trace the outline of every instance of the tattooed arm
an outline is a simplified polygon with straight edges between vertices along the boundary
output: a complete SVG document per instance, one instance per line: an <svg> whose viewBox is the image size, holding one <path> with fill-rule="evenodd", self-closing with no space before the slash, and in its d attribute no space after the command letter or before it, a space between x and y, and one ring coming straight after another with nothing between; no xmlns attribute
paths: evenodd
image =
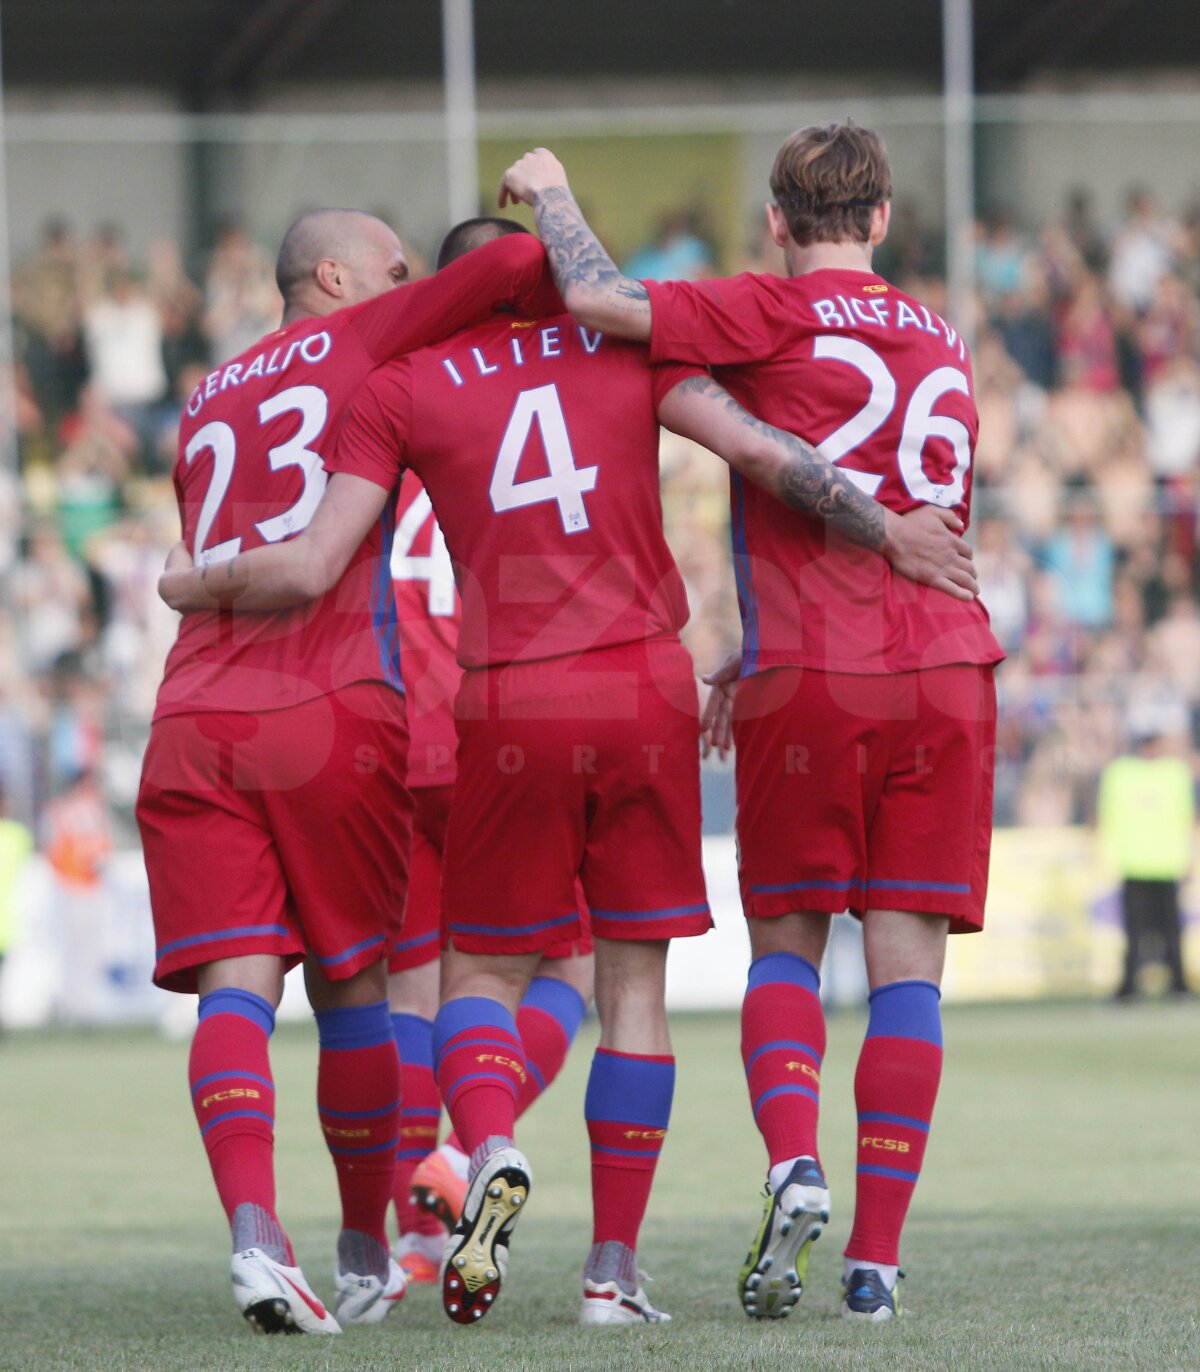
<svg viewBox="0 0 1200 1372"><path fill-rule="evenodd" d="M864 493L846 474L804 441L751 415L709 376L691 376L678 383L659 404L658 414L662 424L714 451L733 468L790 507L823 521L842 538L882 554L900 574L965 601L978 595L971 550L958 535L964 526L954 513L927 504L901 517Z"/></svg>
<svg viewBox="0 0 1200 1372"><path fill-rule="evenodd" d="M640 282L623 276L589 227L571 193L562 165L547 149L537 149L517 161L506 173L499 194L501 208L510 200L530 203L558 287L567 308L583 325L625 338L647 342L651 332L651 307L645 286Z"/></svg>

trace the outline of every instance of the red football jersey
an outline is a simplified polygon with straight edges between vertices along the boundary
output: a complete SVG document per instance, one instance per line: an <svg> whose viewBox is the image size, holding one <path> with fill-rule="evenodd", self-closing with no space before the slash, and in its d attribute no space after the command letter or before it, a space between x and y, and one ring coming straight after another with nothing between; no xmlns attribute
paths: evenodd
<svg viewBox="0 0 1200 1372"><path fill-rule="evenodd" d="M819 270L789 279L755 274L691 283L647 283L652 304L652 357L710 363L714 375L750 412L810 442L871 495L899 514L931 502L969 518L972 459L978 427L967 348L955 330L920 303L872 273L850 270ZM744 675L773 666L798 665L839 672L886 673L957 663L994 663L1003 657L981 602L963 602L897 575L884 559L843 539L733 474L731 494L735 573L743 624Z"/></svg>
<svg viewBox="0 0 1200 1372"><path fill-rule="evenodd" d="M456 776L457 735L453 705L461 674L456 658L461 609L450 556L429 497L416 475L408 474L400 485L391 566L399 625L402 675L406 692L409 731L408 782L411 789L452 785Z"/></svg>
<svg viewBox="0 0 1200 1372"><path fill-rule="evenodd" d="M343 421L330 470L349 472L391 488L406 465L419 475L431 497L455 565L464 607L458 661L469 668L558 657L676 632L687 619L686 592L662 533L656 405L692 368L651 368L645 348L589 331L563 314L540 320L496 319L460 334L445 344L399 360L375 372Z"/></svg>
<svg viewBox="0 0 1200 1372"><path fill-rule="evenodd" d="M403 351L420 347L490 313L496 303L515 300L529 307L545 298L545 261L540 243L528 235L510 235L467 255L440 274L327 316L304 318L263 338L260 343L210 374L191 395L181 422L175 484L185 539L198 565L229 559L240 551L292 537L307 527L325 490L325 451L344 407L377 365ZM197 711L257 711L287 707L358 681L381 681L401 690L395 608L388 565L394 521L393 501L334 587L315 602L278 612L238 615L227 609L184 616L158 696L156 716Z"/></svg>

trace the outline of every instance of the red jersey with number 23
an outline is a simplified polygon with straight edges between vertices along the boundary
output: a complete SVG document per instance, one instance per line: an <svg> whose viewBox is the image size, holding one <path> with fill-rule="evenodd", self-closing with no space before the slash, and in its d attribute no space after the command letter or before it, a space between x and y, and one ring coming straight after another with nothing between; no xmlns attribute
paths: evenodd
<svg viewBox="0 0 1200 1372"><path fill-rule="evenodd" d="M900 514L932 502L969 520L972 459L978 428L968 352L958 332L919 302L870 272L823 269L788 279L755 274L693 283L647 283L652 307L652 357L710 364L714 375L751 413L806 440L880 502ZM785 664L837 672L883 674L958 663L991 664L1004 657L980 601L963 602L897 575L884 559L829 532L826 525L792 510L734 473L731 490L735 574L743 624L743 675Z"/></svg>
<svg viewBox="0 0 1200 1372"><path fill-rule="evenodd" d="M413 789L451 785L455 781L457 736L454 703L461 675L456 658L461 610L451 559L427 492L415 475L409 474L400 485L391 567L399 623L402 674L406 692L409 733L408 786Z"/></svg>
<svg viewBox="0 0 1200 1372"><path fill-rule="evenodd" d="M456 567L464 607L458 659L465 668L544 660L675 633L687 619L686 593L662 533L656 407L664 395L695 368L651 367L645 348L587 330L565 315L532 321L510 317L493 320L376 371L345 417L329 470L361 476L390 489L405 466L417 472L429 493Z"/></svg>
<svg viewBox="0 0 1200 1372"><path fill-rule="evenodd" d="M313 517L327 481L323 462L342 411L375 367L399 353L422 346L486 315L497 302L515 300L528 304L545 299L545 261L540 242L513 234L468 254L440 274L323 317L305 317L263 338L259 343L208 375L188 400L181 423L175 485L185 540L197 565L217 563L244 551L300 534ZM391 502L332 590L308 604L274 612L243 614L225 610L186 615L168 659L154 717L199 711L259 711L289 707L364 680L401 688L397 627L389 565L395 501Z"/></svg>

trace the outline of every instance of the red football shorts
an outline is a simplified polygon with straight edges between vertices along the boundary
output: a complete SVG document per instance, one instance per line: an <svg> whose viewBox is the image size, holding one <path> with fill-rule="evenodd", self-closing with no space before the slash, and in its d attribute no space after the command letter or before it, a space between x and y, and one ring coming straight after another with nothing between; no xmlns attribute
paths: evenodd
<svg viewBox="0 0 1200 1372"><path fill-rule="evenodd" d="M408 739L403 696L377 683L361 683L288 709L254 714L222 712L169 716L153 724L136 808L149 879L157 948L154 982L168 989L194 993L198 966L214 960L250 954L275 954L292 966L310 952L330 979L346 979L386 954L398 935L407 882L411 797L404 783Z"/></svg>
<svg viewBox="0 0 1200 1372"><path fill-rule="evenodd" d="M581 934L577 876L597 938L658 940L705 933L711 924L701 864L697 697L690 656L675 639L596 650L573 657L465 673L458 697L459 775L448 832L443 891L449 939L458 951L509 955L558 949Z"/></svg>
<svg viewBox="0 0 1200 1372"><path fill-rule="evenodd" d="M388 962L388 974L411 970L436 961L447 939L441 916L442 898L441 887L446 830L454 785L413 789L414 802L412 843L409 869L407 902L399 939L393 946ZM581 890L577 895L581 919L579 936L564 938L544 948L543 958L564 959L592 954L593 945L588 914Z"/></svg>
<svg viewBox="0 0 1200 1372"><path fill-rule="evenodd" d="M797 911L862 913L865 908L905 910L949 916L951 933L971 932L982 928L991 839L995 725L995 692L992 666L955 665L887 676L852 675L783 667L745 678L737 687L734 721L741 893L747 916L769 917Z"/></svg>
<svg viewBox="0 0 1200 1372"><path fill-rule="evenodd" d="M393 973L414 969L439 959L441 946L441 890L443 855L447 824L454 785L413 789L412 841L408 879L407 901L402 926L388 958L388 972Z"/></svg>

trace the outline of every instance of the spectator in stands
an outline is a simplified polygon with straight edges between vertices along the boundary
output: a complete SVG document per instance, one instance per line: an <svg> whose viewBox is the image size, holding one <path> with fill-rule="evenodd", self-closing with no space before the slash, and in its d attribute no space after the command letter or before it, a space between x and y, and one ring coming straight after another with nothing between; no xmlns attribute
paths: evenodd
<svg viewBox="0 0 1200 1372"><path fill-rule="evenodd" d="M163 358L163 331L161 314L139 277L127 270L119 270L109 276L108 288L88 304L84 316L84 329L95 394L114 410L137 435L139 457L147 461L153 452L153 410L166 392L167 379Z"/></svg>
<svg viewBox="0 0 1200 1372"><path fill-rule="evenodd" d="M636 251L626 263L625 270L632 278L662 281L699 278L711 274L714 268L714 258L710 243L700 230L698 214L688 211L673 211L662 218L652 243Z"/></svg>
<svg viewBox="0 0 1200 1372"><path fill-rule="evenodd" d="M1109 285L1116 302L1137 314L1143 313L1150 305L1159 282L1172 268L1177 248L1181 246L1179 232L1162 214L1154 198L1145 189L1137 188L1129 194L1127 219L1113 239L1109 272Z"/></svg>
<svg viewBox="0 0 1200 1372"><path fill-rule="evenodd" d="M27 826L8 816L6 794L2 777L0 779L0 969L16 932L18 918L17 889L27 861L33 849L33 836Z"/></svg>
<svg viewBox="0 0 1200 1372"><path fill-rule="evenodd" d="M999 210L986 217L977 230L977 243L975 257L975 270L980 290L989 309L994 308L1007 296L1020 290L1023 280L1028 249L1024 239L1018 234L1012 215L1004 210Z"/></svg>
<svg viewBox="0 0 1200 1372"><path fill-rule="evenodd" d="M1111 623L1113 616L1113 585L1115 558L1113 543L1099 521L1094 503L1090 498L1080 495L1073 499L1068 509L1066 526L1047 543L1044 552L1044 565L1058 580L1058 602L1067 621L1087 628L1101 628Z"/></svg>
<svg viewBox="0 0 1200 1372"><path fill-rule="evenodd" d="M273 262L239 223L231 222L222 229L208 266L205 284L204 331L209 341L209 362L217 366L244 350L277 325L282 316L282 301L275 284Z"/></svg>

